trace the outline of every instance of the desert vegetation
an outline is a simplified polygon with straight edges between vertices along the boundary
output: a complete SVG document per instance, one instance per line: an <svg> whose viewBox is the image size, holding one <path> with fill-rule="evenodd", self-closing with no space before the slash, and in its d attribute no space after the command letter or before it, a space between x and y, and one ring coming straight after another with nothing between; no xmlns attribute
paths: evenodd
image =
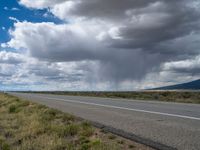
<svg viewBox="0 0 200 150"><path fill-rule="evenodd" d="M23 100L17 98L6 94L0 93L0 150L104 150L139 149L141 150L150 148L139 144L103 131L94 127L88 122L79 119L69 114L53 109L47 107L42 105Z"/></svg>
<svg viewBox="0 0 200 150"><path fill-rule="evenodd" d="M158 91L154 90L156 91L139 91L121 92L65 92L61 91L49 92L35 92L38 93L59 94L64 95L85 96L101 97L108 98L124 98L128 99L145 100L163 101L172 102L191 103L195 103L200 104L200 91Z"/></svg>

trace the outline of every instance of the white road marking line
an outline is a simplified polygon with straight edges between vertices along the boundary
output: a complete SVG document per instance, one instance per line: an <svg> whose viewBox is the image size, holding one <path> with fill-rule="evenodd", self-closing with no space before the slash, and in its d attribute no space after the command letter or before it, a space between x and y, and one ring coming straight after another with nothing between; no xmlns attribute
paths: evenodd
<svg viewBox="0 0 200 150"><path fill-rule="evenodd" d="M200 120L200 118L187 116L181 115L172 114L159 112L151 111L144 110L140 109L136 109L124 107L115 106L109 105L99 104L87 102L85 102L74 100L69 100L57 98L51 98L43 96L38 96L34 95L34 96L48 99L55 100L63 101L72 103L76 103L90 105L99 106L103 107L112 108L124 110L134 111L139 112L148 113L160 115L175 117L183 118L187 119Z"/></svg>

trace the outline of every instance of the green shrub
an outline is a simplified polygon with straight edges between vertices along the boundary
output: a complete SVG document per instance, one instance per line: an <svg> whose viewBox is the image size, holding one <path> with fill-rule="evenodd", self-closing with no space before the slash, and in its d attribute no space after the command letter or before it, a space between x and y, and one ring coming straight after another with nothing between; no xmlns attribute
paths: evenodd
<svg viewBox="0 0 200 150"><path fill-rule="evenodd" d="M65 126L63 125L54 125L56 124L52 125L53 124L49 125L46 125L45 130L45 132L50 133L54 132L55 133L60 137L64 137L65 135Z"/></svg>
<svg viewBox="0 0 200 150"><path fill-rule="evenodd" d="M60 112L58 110L52 109L47 109L43 111L42 112L40 116L43 121L50 121L55 119L56 117Z"/></svg>
<svg viewBox="0 0 200 150"><path fill-rule="evenodd" d="M9 113L15 113L17 109L16 105L11 105L9 108Z"/></svg>
<svg viewBox="0 0 200 150"><path fill-rule="evenodd" d="M187 99L191 97L191 93L187 92L184 92L182 95L184 99Z"/></svg>
<svg viewBox="0 0 200 150"><path fill-rule="evenodd" d="M10 150L10 146L6 143L5 142L4 140L0 139L0 150Z"/></svg>
<svg viewBox="0 0 200 150"><path fill-rule="evenodd" d="M79 126L75 124L69 124L71 125L67 125L64 130L64 134L67 136L73 136L77 134L79 130Z"/></svg>
<svg viewBox="0 0 200 150"><path fill-rule="evenodd" d="M92 146L99 146L101 144L101 140L100 139L96 139L90 142Z"/></svg>
<svg viewBox="0 0 200 150"><path fill-rule="evenodd" d="M80 149L83 150L89 150L91 146L89 145L91 144L85 143L83 145L82 144Z"/></svg>
<svg viewBox="0 0 200 150"><path fill-rule="evenodd" d="M64 114L62 117L62 121L64 122L68 122L73 121L75 120L74 116L68 114Z"/></svg>
<svg viewBox="0 0 200 150"><path fill-rule="evenodd" d="M83 136L87 136L88 137L92 135L93 135L94 131L94 130L91 125L91 124L87 122L83 122L81 125L82 129L82 131L81 135Z"/></svg>
<svg viewBox="0 0 200 150"><path fill-rule="evenodd" d="M91 141L87 138L89 137L81 136L79 140L81 144L88 143Z"/></svg>

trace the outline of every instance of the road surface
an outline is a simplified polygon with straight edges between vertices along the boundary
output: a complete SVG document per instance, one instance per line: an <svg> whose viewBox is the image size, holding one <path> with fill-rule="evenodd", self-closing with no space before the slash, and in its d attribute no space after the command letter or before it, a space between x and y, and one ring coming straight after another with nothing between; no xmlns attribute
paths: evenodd
<svg viewBox="0 0 200 150"><path fill-rule="evenodd" d="M180 104L174 103L146 101L132 100L120 99L102 98L92 97L70 96L58 95L44 94L10 93L11 94L19 97L46 105L50 107L56 108L65 112L71 113L82 118L95 122L96 122L118 129L122 130L128 133L131 133L139 137L174 148L180 150L200 150L200 105L196 104Z"/></svg>

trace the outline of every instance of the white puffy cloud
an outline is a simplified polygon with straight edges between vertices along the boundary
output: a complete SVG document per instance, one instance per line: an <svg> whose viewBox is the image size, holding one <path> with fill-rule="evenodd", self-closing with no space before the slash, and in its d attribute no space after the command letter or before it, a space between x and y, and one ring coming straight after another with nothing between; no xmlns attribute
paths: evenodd
<svg viewBox="0 0 200 150"><path fill-rule="evenodd" d="M26 49L28 55L44 61L55 62L65 62L76 61L76 62L89 60L95 62L99 62L94 67L100 69L96 70L99 76L102 76L94 79L95 80L99 79L105 81L113 80L115 82L120 82L124 80L135 78L141 78L153 68L160 60L156 60L157 54L148 55L139 50L131 50L117 49L110 47L99 41L96 37L98 31L96 27L92 28L84 26L72 24L56 25L52 23L40 23L20 22L16 22L14 30L10 31L12 38L6 45L9 47L17 49ZM118 38L116 32L117 32L114 28L113 30L107 32L114 38ZM145 58L148 63L148 66L143 60L139 58L141 57ZM132 69L127 68L128 64L132 64ZM83 67L88 67L86 65ZM137 69L137 72L134 70Z"/></svg>
<svg viewBox="0 0 200 150"><path fill-rule="evenodd" d="M161 0L88 0L54 0L50 1L42 0L38 1L26 0L19 0L20 4L32 9L42 9L47 8L49 12L65 22L62 24L58 24L47 22L40 23L20 22L15 19L14 28L10 30L11 40L6 43L1 43L1 47L5 48L8 47L16 49L19 53L24 55L28 60L22 63L16 63L16 72L5 83L27 83L34 84L37 88L37 83L46 88L56 83L61 87L54 88L89 89L104 89L124 90L157 86L166 83L173 83L172 78L176 78L179 81L185 81L182 79L192 79L198 77L199 63L197 56L200 53L199 48L200 27L199 10L200 6L198 2L194 0L190 1L184 0L177 1ZM15 64L9 63L14 54L3 54L8 56L1 60L4 65L11 66ZM183 73L183 77L178 76ZM195 60L190 59L195 57Z"/></svg>
<svg viewBox="0 0 200 150"><path fill-rule="evenodd" d="M25 56L21 55L17 53L10 52L4 51L0 51L0 64L4 63L7 64L18 64L23 62L24 60L25 62Z"/></svg>
<svg viewBox="0 0 200 150"><path fill-rule="evenodd" d="M71 25L69 24L57 25L53 23L40 23L20 22L14 23L15 29L10 31L12 38L6 45L6 46L18 49L26 49L31 56L39 58L46 59L54 61L69 61L78 60L91 59L95 59L95 52L99 49L95 39L93 37L92 33L88 32L79 25ZM5 44L1 45L5 47Z"/></svg>
<svg viewBox="0 0 200 150"><path fill-rule="evenodd" d="M20 0L19 3L26 6L26 7L33 8L41 9L46 8L52 6L56 4L58 4L65 1L67 0L49 0L51 1L47 0L39 0L32 2L34 1L28 0Z"/></svg>
<svg viewBox="0 0 200 150"><path fill-rule="evenodd" d="M189 59L177 61L168 62L163 65L163 69L166 71L172 71L178 73L187 73L193 75L200 75L200 56L196 56L196 57Z"/></svg>
<svg viewBox="0 0 200 150"><path fill-rule="evenodd" d="M199 79L200 73L200 56L198 55L199 56L195 56L188 59L184 59L176 61L170 61L162 64L159 72L153 72L147 75L144 80L145 82L145 84L141 84L143 88L149 88L158 87L176 84L181 83L190 82L190 81ZM156 81L154 80L155 78L156 80Z"/></svg>
<svg viewBox="0 0 200 150"><path fill-rule="evenodd" d="M42 7L47 8L56 16L70 24L84 26L83 30L84 30L89 34L91 33L86 26L88 26L93 29L98 28L97 32L93 33L98 40L109 46L121 49L121 48L130 49L137 49L139 48L148 51L152 51L162 53L161 49L164 47L159 47L161 43L164 43L177 38L181 38L188 35L193 32L197 32L200 31L199 25L200 21L198 17L200 14L199 7L199 3L194 0L190 1L191 2L185 0L179 1L155 0L127 0L123 1L119 0L93 0L95 1L87 0L56 0L48 2L43 0L38 2L33 3L29 0L21 0L20 3L30 8L30 3L32 3L32 7L36 9ZM180 45L176 44L178 45L174 45L174 49ZM174 53L171 51L166 49L163 51L168 51Z"/></svg>
<svg viewBox="0 0 200 150"><path fill-rule="evenodd" d="M6 88L15 90L19 89L23 89L25 90L29 89L42 90L42 88L44 88L48 90L55 90L57 89L62 90L66 87L66 90L74 89L78 88L80 84L83 84L86 79L87 71L79 68L82 65L87 62L78 62L80 63L74 62L58 62L60 63L55 62L41 61L35 58L30 57L25 54L13 52L4 51L0 51L0 85L3 85L4 89ZM85 89L87 85L84 85L85 87ZM89 88L89 83L88 86Z"/></svg>

